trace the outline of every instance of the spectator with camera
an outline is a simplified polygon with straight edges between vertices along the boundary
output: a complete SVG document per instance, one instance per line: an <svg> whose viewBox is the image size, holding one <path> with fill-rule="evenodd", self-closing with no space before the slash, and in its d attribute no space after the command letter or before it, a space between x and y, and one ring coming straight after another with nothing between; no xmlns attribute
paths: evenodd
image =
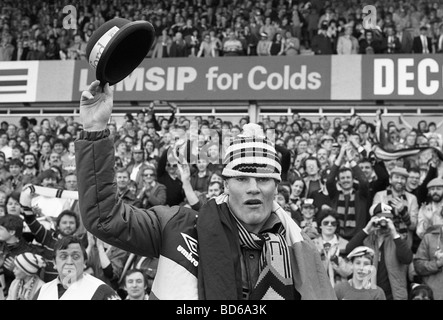
<svg viewBox="0 0 443 320"><path fill-rule="evenodd" d="M385 190L377 192L374 197L372 205L375 205L381 203L387 204L393 208L393 221L400 234L407 234L407 240L411 247L413 239L413 234L416 230L418 213L418 205L416 196L406 191L406 184L409 174L405 168L399 167L395 167L390 173L390 186Z"/></svg>
<svg viewBox="0 0 443 320"><path fill-rule="evenodd" d="M374 250L374 266L377 271L377 286L382 288L386 296L386 300L408 300L408 286L407 282L408 268L413 260L413 254L407 234L401 233L394 223L394 208L384 203L379 203L371 206L369 212L372 217L365 227L357 233L349 242L346 248L346 252L350 252L358 246L364 245Z"/></svg>

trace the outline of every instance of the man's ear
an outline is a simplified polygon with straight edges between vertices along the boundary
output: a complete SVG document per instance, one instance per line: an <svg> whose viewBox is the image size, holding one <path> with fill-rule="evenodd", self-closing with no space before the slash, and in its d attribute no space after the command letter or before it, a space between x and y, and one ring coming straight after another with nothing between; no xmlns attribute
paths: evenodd
<svg viewBox="0 0 443 320"><path fill-rule="evenodd" d="M223 182L224 188L225 193L229 193L228 180L224 180Z"/></svg>

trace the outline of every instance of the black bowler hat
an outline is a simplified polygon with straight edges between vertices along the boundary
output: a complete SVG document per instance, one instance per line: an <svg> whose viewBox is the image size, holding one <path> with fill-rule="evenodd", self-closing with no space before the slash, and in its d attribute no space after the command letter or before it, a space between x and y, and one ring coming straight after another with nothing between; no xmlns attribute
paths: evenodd
<svg viewBox="0 0 443 320"><path fill-rule="evenodd" d="M101 25L92 35L87 44L86 53L89 63L92 67L96 69L96 78L104 85L108 82L110 86L122 80L127 76L141 63L148 53L152 46L155 38L155 33L154 28L151 23L143 20L137 21L132 21L121 18L114 18Z"/></svg>

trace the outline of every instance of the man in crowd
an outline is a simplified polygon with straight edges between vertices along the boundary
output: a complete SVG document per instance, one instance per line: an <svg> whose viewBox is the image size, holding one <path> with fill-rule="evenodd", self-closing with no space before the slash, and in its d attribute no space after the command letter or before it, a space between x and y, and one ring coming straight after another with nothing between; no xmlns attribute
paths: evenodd
<svg viewBox="0 0 443 320"><path fill-rule="evenodd" d="M35 295L33 300L120 300L120 298L114 290L102 281L89 274L85 273L85 264L88 258L82 240L74 236L70 235L57 241L54 246L54 260L58 276L53 280L43 285Z"/></svg>
<svg viewBox="0 0 443 320"><path fill-rule="evenodd" d="M394 208L384 203L379 203L372 206L369 211L372 217L365 227L361 230L351 239L346 247L346 251L348 252L361 245L367 246L374 250L375 254L374 259L374 265L377 270L377 285L383 289L387 300L408 300L408 281L407 283L408 268L413 260L413 254L406 234L400 233L393 220L394 216L392 212Z"/></svg>
<svg viewBox="0 0 443 320"><path fill-rule="evenodd" d="M333 289L322 266L320 256L310 239L302 232L288 214L272 201L280 180L281 166L273 146L254 125L244 125L244 134L248 141L253 141L257 151L251 155L245 155L233 161L234 154L245 146L245 138L234 139L227 152L223 174L226 178L224 195L210 201L197 212L184 207L156 207L149 210L141 210L116 200L116 188L112 185L113 177L109 175L114 165L113 161L96 162L93 155L98 154L105 159L112 159L113 143L106 128L112 109L113 93L108 84L101 90L98 81L94 81L82 95L81 119L84 130L76 144L80 207L86 228L98 237L111 244L139 255L159 257L159 266L150 296L159 299L336 299ZM244 256L249 257L248 267L241 262ZM271 243L278 246L280 250L271 250ZM91 167L92 162L101 169L96 171ZM250 164L259 163L251 171ZM265 260L263 264L258 264L260 259ZM285 230L285 236L278 230ZM259 150L267 149L266 154ZM264 255L262 249L269 254Z"/></svg>
<svg viewBox="0 0 443 320"><path fill-rule="evenodd" d="M367 211L368 207L369 187L368 180L354 159L354 150L352 145L348 142L346 145L342 146L340 152L331 169L330 173L327 178L326 186L328 191L329 196L332 202L332 208L336 210L339 216L340 234L344 239L349 240L360 230L365 226L368 220L368 216ZM342 165L344 160L345 155L350 161L350 168ZM354 185L354 178L358 181L358 185ZM340 189L336 188L338 183Z"/></svg>
<svg viewBox="0 0 443 320"><path fill-rule="evenodd" d="M409 233L408 240L410 244L412 244L413 238L413 233L415 232L417 224L418 210L417 198L412 194L406 191L406 182L409 175L406 169L401 167L395 167L390 173L390 185L387 189L376 193L373 200L373 204L384 203L393 207L393 221L400 234Z"/></svg>
<svg viewBox="0 0 443 320"><path fill-rule="evenodd" d="M426 203L421 206L418 212L418 219L416 231L417 236L421 239L423 238L427 230L432 227L438 225L443 225L443 178L435 178L427 184L427 187L430 198L429 202Z"/></svg>

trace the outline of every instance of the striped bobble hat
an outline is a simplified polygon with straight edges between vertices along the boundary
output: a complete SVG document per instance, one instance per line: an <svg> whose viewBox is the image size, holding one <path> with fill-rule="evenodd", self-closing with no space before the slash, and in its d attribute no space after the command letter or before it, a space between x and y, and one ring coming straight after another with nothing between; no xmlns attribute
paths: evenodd
<svg viewBox="0 0 443 320"><path fill-rule="evenodd" d="M33 275L38 273L40 269L46 266L46 264L43 257L39 255L30 252L26 252L16 256L14 261L16 266L24 272L29 275Z"/></svg>
<svg viewBox="0 0 443 320"><path fill-rule="evenodd" d="M225 166L222 172L223 177L234 177L245 176L250 177L273 178L281 183L281 164L273 143L264 135L263 130L259 125L252 123L244 125L242 133L236 136L227 149L225 155L223 163Z"/></svg>

